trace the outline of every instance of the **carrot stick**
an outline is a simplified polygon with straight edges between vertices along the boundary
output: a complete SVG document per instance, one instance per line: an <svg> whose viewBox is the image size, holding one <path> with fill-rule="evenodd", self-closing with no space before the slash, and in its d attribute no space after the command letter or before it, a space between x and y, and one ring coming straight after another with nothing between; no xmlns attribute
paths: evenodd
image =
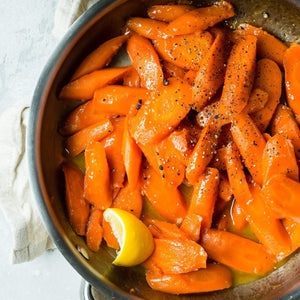
<svg viewBox="0 0 300 300"><path fill-rule="evenodd" d="M111 39L102 44L88 55L79 65L71 78L71 81L75 80L82 76L92 72L103 68L108 65L113 57L118 51L123 44L129 37L125 35L122 35Z"/></svg>
<svg viewBox="0 0 300 300"><path fill-rule="evenodd" d="M68 84L63 87L59 95L59 99L70 100L88 100L92 98L94 93L97 89L101 88L109 84L115 83L121 80L127 72L131 70L132 66L128 67L108 68L92 72L77 79L68 83Z"/></svg>
<svg viewBox="0 0 300 300"><path fill-rule="evenodd" d="M123 81L123 85L126 86L140 88L141 86L140 78L138 73L134 68L125 74Z"/></svg>
<svg viewBox="0 0 300 300"><path fill-rule="evenodd" d="M164 73L165 78L174 77L180 78L184 78L185 77L185 73L184 69L177 66L172 63L168 62L169 61L164 61L162 65L162 66Z"/></svg>
<svg viewBox="0 0 300 300"><path fill-rule="evenodd" d="M102 144L98 142L93 142L95 143L89 144L85 152L85 160L86 172L84 180L84 195L85 199L97 208L103 210L111 206L112 200L112 196L110 183L109 170L106 157L105 151Z"/></svg>
<svg viewBox="0 0 300 300"><path fill-rule="evenodd" d="M207 268L196 271L183 274L162 274L158 272L146 272L146 278L147 282L152 289L167 293L174 294L183 294L198 293L207 292L225 289L230 287L232 283L232 274L229 269L222 265L215 264L209 263L211 264L207 264Z"/></svg>
<svg viewBox="0 0 300 300"><path fill-rule="evenodd" d="M103 229L101 225L102 223L103 215L103 211L102 211L98 209L92 209L89 217L86 234L86 240L88 248L96 253L99 249L100 245L102 241L103 233Z"/></svg>
<svg viewBox="0 0 300 300"><path fill-rule="evenodd" d="M263 245L257 243L229 232L214 229L210 229L202 235L201 243L211 258L221 263L240 271L248 273L263 274L267 273L273 270L275 262L275 258L271 255Z"/></svg>
<svg viewBox="0 0 300 300"><path fill-rule="evenodd" d="M256 125L260 130L262 132L264 132L268 126L270 122L278 104L281 94L281 89L282 77L281 72L277 64L271 60L267 59L261 59L257 64L254 87L261 89L268 93L269 98L264 108L253 114L251 116Z"/></svg>
<svg viewBox="0 0 300 300"><path fill-rule="evenodd" d="M127 51L132 61L134 67L138 73L140 77L141 81L141 86L150 90L154 90L158 88L163 82L163 74L158 55L157 54L149 40L141 36L137 35L132 35L129 39L127 43Z"/></svg>
<svg viewBox="0 0 300 300"><path fill-rule="evenodd" d="M218 197L222 199L226 202L228 202L232 199L233 193L227 177L227 176L222 173L220 173L219 176L220 177L219 188ZM225 147L224 149L226 149Z"/></svg>
<svg viewBox="0 0 300 300"><path fill-rule="evenodd" d="M256 88L254 88L251 93L247 104L243 111L243 112L248 114L255 113L260 110L263 109L268 101L268 93L260 89Z"/></svg>
<svg viewBox="0 0 300 300"><path fill-rule="evenodd" d="M206 266L207 254L201 246L195 242L188 239L175 240L161 239L154 239L155 247L153 254L143 264L146 269L153 270L158 270L166 274L176 274L185 273L197 270L200 268L205 268Z"/></svg>
<svg viewBox="0 0 300 300"><path fill-rule="evenodd" d="M232 231L239 233L240 232L246 227L248 223L246 219L246 216L238 203L239 202L234 201L231 206L230 213L230 215L232 223Z"/></svg>
<svg viewBox="0 0 300 300"><path fill-rule="evenodd" d="M147 12L149 17L153 19L162 21L166 22L170 22L176 19L187 12L192 10L196 8L195 7L190 5L154 5L149 8Z"/></svg>
<svg viewBox="0 0 300 300"><path fill-rule="evenodd" d="M99 141L109 135L113 130L113 126L111 122L107 119L104 119L98 123L94 124L83 129L76 133L70 137L65 141L65 149L68 154L70 157L74 157L81 153L81 152L85 150L89 143L96 141Z"/></svg>
<svg viewBox="0 0 300 300"><path fill-rule="evenodd" d="M218 4L208 7L202 7L191 11L184 14L173 21L168 25L167 30L171 35L180 35L189 34L193 33L197 31L203 31L210 27L211 27L225 19L232 17L235 15L233 6L229 2L223 1Z"/></svg>
<svg viewBox="0 0 300 300"><path fill-rule="evenodd" d="M84 199L83 195L84 189L84 178L82 173L80 169L76 165L69 163L65 163L61 166L64 173L65 181L65 198L68 217L70 222L71 226L77 235L85 235L86 231L87 222L88 222L90 208L88 202Z"/></svg>
<svg viewBox="0 0 300 300"><path fill-rule="evenodd" d="M181 230L187 234L190 238L192 240L196 242L198 242L200 238L201 226L203 218L200 216L194 213L189 213L184 219L180 227Z"/></svg>
<svg viewBox="0 0 300 300"><path fill-rule="evenodd" d="M117 238L114 235L112 231L112 229L109 222L106 222L103 218L102 228L103 226L103 238L105 241L108 247L119 250L120 248Z"/></svg>

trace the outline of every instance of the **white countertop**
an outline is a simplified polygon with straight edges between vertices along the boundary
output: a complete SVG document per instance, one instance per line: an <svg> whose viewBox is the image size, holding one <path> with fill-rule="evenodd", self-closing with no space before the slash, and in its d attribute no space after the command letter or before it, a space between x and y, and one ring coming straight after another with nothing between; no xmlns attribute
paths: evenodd
<svg viewBox="0 0 300 300"><path fill-rule="evenodd" d="M58 42L51 34L55 8L58 0L39 1L35 0L0 0L0 7L0 112L8 106L24 97L32 95L35 86L42 69ZM1 299L13 300L17 299L44 300L73 300L80 299L80 286L82 279L63 257L58 250L48 251L34 261L17 265L10 265L10 251L12 240L10 228L0 210L0 263Z"/></svg>

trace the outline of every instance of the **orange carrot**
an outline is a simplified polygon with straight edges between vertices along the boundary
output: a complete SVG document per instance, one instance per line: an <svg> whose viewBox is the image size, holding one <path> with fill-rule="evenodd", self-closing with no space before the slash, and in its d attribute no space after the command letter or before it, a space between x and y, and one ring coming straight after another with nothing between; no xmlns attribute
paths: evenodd
<svg viewBox="0 0 300 300"><path fill-rule="evenodd" d="M89 216L89 210L90 210L88 202L84 199L83 195L84 189L84 179L83 175L81 171L78 167L73 164L69 163L65 163L61 166L64 173L65 180L66 206L69 220L72 227L76 234L81 235L85 235L86 231L86 228Z"/></svg>
<svg viewBox="0 0 300 300"><path fill-rule="evenodd" d="M164 274L157 272L146 272L146 278L147 282L152 289L167 293L174 294L183 294L198 293L207 292L225 289L230 287L232 282L232 274L229 269L222 265L215 264L209 263L211 264L207 264L207 268L196 271L183 274Z"/></svg>
<svg viewBox="0 0 300 300"><path fill-rule="evenodd" d="M97 89L101 88L109 84L115 83L121 80L127 72L131 70L132 66L128 67L108 68L92 72L77 79L68 83L68 84L63 87L59 95L59 99L70 100L87 100L92 98L94 93Z"/></svg>
<svg viewBox="0 0 300 300"><path fill-rule="evenodd" d="M277 64L271 60L267 59L261 59L257 64L254 87L261 89L268 93L269 98L264 108L253 114L251 116L256 125L260 130L262 132L264 132L268 126L270 122L278 104L281 94L281 87L282 77L281 72Z"/></svg>
<svg viewBox="0 0 300 300"><path fill-rule="evenodd" d="M141 85L140 78L138 72L133 68L125 74L123 81L123 85L126 86L139 88Z"/></svg>
<svg viewBox="0 0 300 300"><path fill-rule="evenodd" d="M210 47L213 42L213 36L208 32L197 32L197 33L189 35L178 36L161 39L154 40L154 46L156 50L162 59L172 63L178 66L187 70L191 69L197 71L200 67L201 62L202 60L209 50Z"/></svg>
<svg viewBox="0 0 300 300"><path fill-rule="evenodd" d="M140 77L141 81L141 86L146 88L150 90L154 90L158 88L163 82L163 74L158 55L157 54L149 40L141 36L137 35L132 35L129 39L127 43L127 51L132 61L134 67L138 73Z"/></svg>
<svg viewBox="0 0 300 300"><path fill-rule="evenodd" d="M190 34L197 31L203 31L210 27L211 27L225 19L232 17L235 15L233 6L229 2L224 1L212 6L199 8L186 13L176 19L169 24L167 30L171 35L177 35Z"/></svg>
<svg viewBox="0 0 300 300"><path fill-rule="evenodd" d="M226 147L222 147L217 150L210 163L209 164L210 167L215 168L219 170L225 171L226 169L226 158L225 160L226 154Z"/></svg>
<svg viewBox="0 0 300 300"><path fill-rule="evenodd" d="M226 209L225 209L219 217L218 220L215 225L217 230L228 231L229 226L230 222L230 213L228 208Z"/></svg>
<svg viewBox="0 0 300 300"><path fill-rule="evenodd" d="M193 83L197 75L197 72L194 70L190 70L186 72L184 76L184 79L191 85L193 85Z"/></svg>
<svg viewBox="0 0 300 300"><path fill-rule="evenodd" d="M103 226L103 238L105 241L108 247L119 250L120 248L117 238L114 235L111 228L110 223L106 222L103 218L102 228Z"/></svg>
<svg viewBox="0 0 300 300"><path fill-rule="evenodd" d="M300 222L296 222L293 220L289 218L283 220L283 224L289 235L291 240L292 247L291 252L295 251L296 250L300 247Z"/></svg>
<svg viewBox="0 0 300 300"><path fill-rule="evenodd" d="M230 213L230 215L232 223L232 231L236 232L237 233L241 232L247 225L248 223L246 219L246 217L238 202L234 201L231 206Z"/></svg>
<svg viewBox="0 0 300 300"><path fill-rule="evenodd" d="M206 266L207 254L201 246L195 242L188 239L175 240L161 239L154 239L155 247L154 251L150 257L143 264L146 269L153 270L158 270L166 274L176 274L185 273L197 270L200 268L205 268Z"/></svg>
<svg viewBox="0 0 300 300"><path fill-rule="evenodd" d="M231 200L233 195L231 187L228 180L227 176L222 173L220 173L219 176L220 177L219 188L218 197L222 199L226 202L230 201Z"/></svg>
<svg viewBox="0 0 300 300"><path fill-rule="evenodd" d="M222 198L218 197L217 198L215 203L214 212L214 216L212 217L218 217L225 211L228 206L228 201L224 201ZM213 223L212 228L214 225Z"/></svg>
<svg viewBox="0 0 300 300"><path fill-rule="evenodd" d="M203 218L200 216L194 213L189 213L191 214L187 214L182 223L180 229L187 234L190 238L192 240L196 242L198 242L200 238L201 225L202 223Z"/></svg>
<svg viewBox="0 0 300 300"><path fill-rule="evenodd" d="M260 89L256 88L254 88L251 93L247 104L243 111L245 113L252 114L250 113L255 113L260 110L264 108L264 107L268 101L268 93L267 93Z"/></svg>
<svg viewBox="0 0 300 300"><path fill-rule="evenodd" d="M98 209L92 209L89 217L88 226L87 224L86 239L87 244L88 248L96 253L99 249L100 245L102 241L103 233L103 229L101 225L102 223L103 215L103 211L102 211Z"/></svg>
<svg viewBox="0 0 300 300"><path fill-rule="evenodd" d="M86 172L84 180L84 198L97 208L103 210L111 206L112 200L112 196L110 183L109 170L106 157L105 151L102 144L98 142L93 142L95 143L89 144L85 152L85 160Z"/></svg>
<svg viewBox="0 0 300 300"><path fill-rule="evenodd" d="M66 140L65 145L65 149L68 154L70 157L74 157L84 151L90 142L99 141L104 138L108 135L113 131L113 126L111 122L107 119L104 119L98 123L92 125L81 130L70 137Z"/></svg>
<svg viewBox="0 0 300 300"><path fill-rule="evenodd" d="M167 61L164 61L162 65L164 73L165 78L174 77L180 78L184 78L185 77L185 73L184 69L181 68L175 65L174 64Z"/></svg>
<svg viewBox="0 0 300 300"><path fill-rule="evenodd" d="M275 258L269 253L263 245L257 243L229 232L211 229L206 232L202 235L201 243L211 258L221 263L240 271L248 273L263 274L267 273L273 270L275 262Z"/></svg>
<svg viewBox="0 0 300 300"><path fill-rule="evenodd" d="M85 58L79 65L72 76L71 81L75 80L82 76L92 72L103 68L108 65L113 57L118 51L123 44L128 38L126 35L122 35L111 39L105 42L87 56Z"/></svg>
<svg viewBox="0 0 300 300"><path fill-rule="evenodd" d="M150 18L166 22L170 22L176 19L187 12L192 10L196 8L195 7L190 5L153 5L148 9L147 13Z"/></svg>

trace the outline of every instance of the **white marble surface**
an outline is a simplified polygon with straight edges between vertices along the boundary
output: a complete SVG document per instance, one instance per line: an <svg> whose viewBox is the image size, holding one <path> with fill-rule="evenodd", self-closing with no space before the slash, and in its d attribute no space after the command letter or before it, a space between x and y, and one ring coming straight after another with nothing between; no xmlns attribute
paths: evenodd
<svg viewBox="0 0 300 300"><path fill-rule="evenodd" d="M52 37L51 32L53 24L54 12L58 0L0 0L0 107L0 112L8 106L24 97L32 95L36 83L44 65L54 49L58 41ZM0 212L0 281L2 282L0 299L14 300L18 299L33 300L55 300L80 299L80 284L82 279L57 250L46 252L40 257L31 262L15 265L10 265L10 251L12 240L9 227L1 211Z"/></svg>

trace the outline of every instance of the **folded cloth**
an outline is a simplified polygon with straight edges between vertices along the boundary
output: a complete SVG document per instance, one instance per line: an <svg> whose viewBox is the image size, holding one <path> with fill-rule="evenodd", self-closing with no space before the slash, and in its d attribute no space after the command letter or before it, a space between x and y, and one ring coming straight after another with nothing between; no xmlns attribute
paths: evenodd
<svg viewBox="0 0 300 300"><path fill-rule="evenodd" d="M40 255L47 249L56 248L44 227L30 189L28 177L27 162L25 144L27 123L31 98L30 96L10 107L0 115L0 155L1 159L0 178L0 206L7 221L10 226L13 239L13 244L11 254L13 264L29 261ZM59 0L56 8L53 32L54 37L60 38L64 35L68 28L83 12L98 0Z"/></svg>

